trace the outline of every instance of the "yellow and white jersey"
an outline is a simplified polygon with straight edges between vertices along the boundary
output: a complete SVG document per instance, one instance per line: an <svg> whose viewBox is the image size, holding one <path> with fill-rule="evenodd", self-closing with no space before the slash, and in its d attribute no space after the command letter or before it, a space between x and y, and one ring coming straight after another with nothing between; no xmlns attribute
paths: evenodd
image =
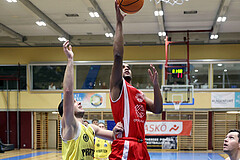
<svg viewBox="0 0 240 160"><path fill-rule="evenodd" d="M74 139L65 141L66 140L62 140L62 159L65 160L93 160L94 156L94 139L95 133L92 127L88 126L89 127L86 127L79 122L79 128L76 136Z"/></svg>
<svg viewBox="0 0 240 160"><path fill-rule="evenodd" d="M111 153L111 145L108 140L106 140L95 137L95 152L94 154L95 160L102 159L108 159L108 158Z"/></svg>

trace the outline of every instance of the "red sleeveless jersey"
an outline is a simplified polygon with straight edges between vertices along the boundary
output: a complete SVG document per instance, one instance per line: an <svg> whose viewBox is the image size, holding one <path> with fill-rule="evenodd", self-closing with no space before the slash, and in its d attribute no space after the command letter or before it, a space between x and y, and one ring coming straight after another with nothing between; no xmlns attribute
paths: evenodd
<svg viewBox="0 0 240 160"><path fill-rule="evenodd" d="M113 101L110 97L111 101L111 105L113 116L114 119L116 123L118 122L122 122L124 127L124 131L122 137L129 137L133 137L139 139L145 139L145 131L144 126L146 119L146 103L142 92L132 86L123 79L123 86L121 91L120 96L116 101ZM121 137L117 137L117 138L121 138Z"/></svg>

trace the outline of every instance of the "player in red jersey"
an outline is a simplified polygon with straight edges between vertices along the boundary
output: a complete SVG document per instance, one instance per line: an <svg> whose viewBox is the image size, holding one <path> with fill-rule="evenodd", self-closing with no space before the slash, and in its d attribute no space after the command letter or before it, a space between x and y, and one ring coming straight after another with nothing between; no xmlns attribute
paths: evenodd
<svg viewBox="0 0 240 160"><path fill-rule="evenodd" d="M154 102L145 96L143 93L132 86L131 85L132 74L129 65L123 63L123 41L122 22L125 16L121 14L119 7L115 1L116 17L117 21L113 47L114 59L114 63L112 69L112 73L110 77L110 90L111 106L113 115L115 122L122 122L124 125L124 131L122 135L118 135L117 139L113 141L112 148L112 152L109 158L111 160L119 159L130 160L150 160L145 140L145 133L144 126L146 119L146 112L147 110L157 114L161 114L163 106L162 103L162 98L159 85L158 78L158 74L154 66L150 65L151 69L148 70L149 75L153 84L154 90Z"/></svg>

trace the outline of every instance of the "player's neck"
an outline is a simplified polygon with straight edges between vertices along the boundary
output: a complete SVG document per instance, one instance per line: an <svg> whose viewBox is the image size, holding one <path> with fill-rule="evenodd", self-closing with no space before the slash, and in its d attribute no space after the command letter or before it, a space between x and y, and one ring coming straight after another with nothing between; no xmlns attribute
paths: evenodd
<svg viewBox="0 0 240 160"><path fill-rule="evenodd" d="M124 77L125 81L127 81L130 85L131 83L131 77Z"/></svg>
<svg viewBox="0 0 240 160"><path fill-rule="evenodd" d="M235 152L231 152L233 153L229 154L230 160L240 160L240 151L238 150Z"/></svg>
<svg viewBox="0 0 240 160"><path fill-rule="evenodd" d="M83 124L83 118L77 118L76 116L77 121L78 121Z"/></svg>

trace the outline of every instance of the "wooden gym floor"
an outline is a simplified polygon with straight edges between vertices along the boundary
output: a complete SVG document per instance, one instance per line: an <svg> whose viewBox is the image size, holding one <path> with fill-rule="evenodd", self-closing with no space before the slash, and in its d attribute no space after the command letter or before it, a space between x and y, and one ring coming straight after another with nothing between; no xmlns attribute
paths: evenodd
<svg viewBox="0 0 240 160"><path fill-rule="evenodd" d="M182 152L178 151L180 152L149 152L151 160L225 160L223 159L227 157L227 155L220 151L221 152ZM61 160L61 151L53 150L36 150L26 149L22 149L20 150L7 151L4 153L0 153L0 159L3 160Z"/></svg>

